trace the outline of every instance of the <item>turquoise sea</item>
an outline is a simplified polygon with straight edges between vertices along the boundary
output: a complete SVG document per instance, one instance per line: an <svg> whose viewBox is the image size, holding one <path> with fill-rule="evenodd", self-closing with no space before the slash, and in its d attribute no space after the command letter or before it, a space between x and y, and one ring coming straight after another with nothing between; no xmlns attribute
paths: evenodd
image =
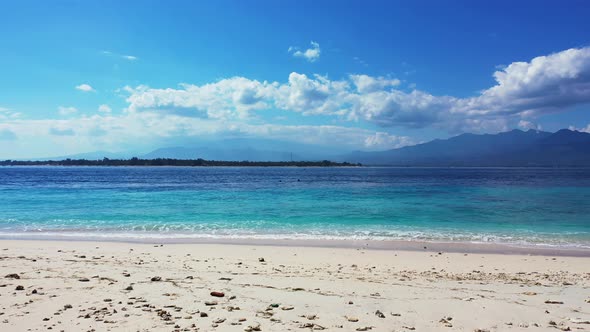
<svg viewBox="0 0 590 332"><path fill-rule="evenodd" d="M501 168L322 168L140 167L0 167L0 238L70 238L100 237L116 239L235 238L270 239L335 239L453 241L505 243L517 245L538 245L590 248L590 169Z"/></svg>

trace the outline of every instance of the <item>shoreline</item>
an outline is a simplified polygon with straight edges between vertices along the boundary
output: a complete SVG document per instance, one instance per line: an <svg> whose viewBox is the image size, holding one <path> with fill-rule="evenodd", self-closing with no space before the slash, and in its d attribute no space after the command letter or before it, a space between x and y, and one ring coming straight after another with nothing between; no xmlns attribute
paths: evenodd
<svg viewBox="0 0 590 332"><path fill-rule="evenodd" d="M573 257L590 257L590 248L563 247L544 245L522 245L498 243L455 242L433 241L386 240L350 240L328 239L287 239L225 238L220 237L216 238L203 237L185 238L147 238L129 237L67 236L56 234L45 236L6 236L0 233L0 241L31 241L77 243L106 243L186 245L217 245L275 247L308 248L361 249L365 250L394 251L423 252L436 253L440 252L466 254L490 254L513 255L548 256Z"/></svg>

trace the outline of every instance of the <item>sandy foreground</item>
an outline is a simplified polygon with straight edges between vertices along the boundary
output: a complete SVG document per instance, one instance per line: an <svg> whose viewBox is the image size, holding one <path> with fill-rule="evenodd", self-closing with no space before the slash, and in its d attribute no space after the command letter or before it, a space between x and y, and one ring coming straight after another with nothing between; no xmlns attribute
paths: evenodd
<svg viewBox="0 0 590 332"><path fill-rule="evenodd" d="M2 240L0 246L0 331L295 331L318 330L353 331L526 331L549 330L590 331L590 257L579 257L452 253L423 251L368 250L363 249L199 244L149 244L93 242L12 241Z"/></svg>

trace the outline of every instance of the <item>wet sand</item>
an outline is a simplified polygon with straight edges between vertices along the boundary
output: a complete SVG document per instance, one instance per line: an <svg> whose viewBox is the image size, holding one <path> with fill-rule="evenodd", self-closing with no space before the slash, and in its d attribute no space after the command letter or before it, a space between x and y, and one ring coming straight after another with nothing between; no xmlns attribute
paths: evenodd
<svg viewBox="0 0 590 332"><path fill-rule="evenodd" d="M114 242L42 241L22 241L0 240L0 331L295 331L318 330L354 331L519 331L590 330L590 259L585 251L524 251L496 252L473 246L445 246L422 244L415 248L376 248L371 244L356 243L348 247L327 246L311 247L292 242L282 245L178 243L155 244Z"/></svg>

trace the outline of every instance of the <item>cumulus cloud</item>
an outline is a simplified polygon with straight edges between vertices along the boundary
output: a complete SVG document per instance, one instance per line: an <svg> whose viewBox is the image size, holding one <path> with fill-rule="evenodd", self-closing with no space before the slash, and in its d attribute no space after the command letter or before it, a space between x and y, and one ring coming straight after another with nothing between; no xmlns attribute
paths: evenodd
<svg viewBox="0 0 590 332"><path fill-rule="evenodd" d="M74 107L70 107L60 106L58 108L58 113L63 116L70 115L77 113L78 110Z"/></svg>
<svg viewBox="0 0 590 332"><path fill-rule="evenodd" d="M364 146L369 149L375 149L380 150L386 148L397 148L413 144L414 143L409 137L392 135L386 132L375 132L374 134L366 137L364 142Z"/></svg>
<svg viewBox="0 0 590 332"><path fill-rule="evenodd" d="M98 108L98 112L107 113L111 113L112 110L108 105L104 104L100 104Z"/></svg>
<svg viewBox="0 0 590 332"><path fill-rule="evenodd" d="M320 58L321 52L320 46L318 42L311 41L311 47L307 49L302 51L297 47L292 47L294 46L289 47L288 52L292 54L294 57L298 57L303 58L310 62L314 62L318 60Z"/></svg>
<svg viewBox="0 0 590 332"><path fill-rule="evenodd" d="M390 79L382 77L372 77L368 75L350 75L350 78L356 87L359 93L369 93L385 89L392 87L399 86L402 82L398 79Z"/></svg>
<svg viewBox="0 0 590 332"><path fill-rule="evenodd" d="M590 102L590 48L579 48L534 58L529 62L515 62L494 72L496 84L472 97L437 96L417 89L405 90L400 88L400 79L356 74L336 81L321 75L308 75L292 72L285 83L252 80L244 77L235 77L199 86L182 83L178 89L154 89L144 86L128 89L129 110L153 110L188 116L223 119L232 118L247 118L252 111L279 109L298 112L308 115L330 115L353 121L366 121L384 127L400 127L413 128L436 127L453 133L467 131L483 132L504 130L512 126L517 126L520 120L531 122L531 120L550 112L566 111L569 106Z"/></svg>
<svg viewBox="0 0 590 332"><path fill-rule="evenodd" d="M235 77L200 86L188 84L181 84L178 89L153 89L146 86L139 86L135 88L128 87L124 88L130 94L127 100L129 104L128 111L132 112L156 110L166 113L191 117L221 119L246 117L249 111L267 109L271 106L267 102L272 100L278 84L251 80L241 77Z"/></svg>
<svg viewBox="0 0 590 332"><path fill-rule="evenodd" d="M528 129L538 130L542 130L542 126L534 123L530 121L524 120L520 120L518 124L519 127L524 130L530 130Z"/></svg>
<svg viewBox="0 0 590 332"><path fill-rule="evenodd" d="M486 114L522 114L526 116L543 114L581 103L586 103L590 101L590 47L571 49L545 56L536 57L529 62L515 62L494 73L497 84L489 89L483 91L480 96L468 99L461 104L459 109Z"/></svg>
<svg viewBox="0 0 590 332"><path fill-rule="evenodd" d="M30 133L44 132L48 139L68 140L66 136L59 138L47 128L56 128L64 132L70 130L76 135L72 142L103 147L111 145L142 144L180 137L226 136L237 135L283 139L309 143L343 145L357 149L386 149L411 144L410 138L392 134L393 127L417 128L430 127L454 133L465 132L497 132L516 127L540 129L536 121L546 113L567 111L569 107L590 102L590 48L578 48L538 57L526 62L514 62L498 69L494 74L495 84L473 96L463 98L433 94L404 85L394 77L354 74L336 79L320 75L309 75L293 72L283 81L263 81L242 77L232 77L201 85L183 84L174 87L154 88L144 85L124 88L127 106L124 113L116 116L107 111L107 105L100 105L98 113L90 117L81 115L74 118L77 108L60 106L58 110L61 115L69 115L68 119L52 120L25 120L5 109L0 110L2 129L18 134L18 140ZM321 116L322 125L279 125L270 120L284 116L292 112L288 119L304 116ZM31 140L43 140L43 137L30 136ZM357 122L363 125L354 128Z"/></svg>
<svg viewBox="0 0 590 332"><path fill-rule="evenodd" d="M75 87L78 90L85 92L91 92L95 91L92 86L89 85L89 84L83 83L85 84L81 84Z"/></svg>

